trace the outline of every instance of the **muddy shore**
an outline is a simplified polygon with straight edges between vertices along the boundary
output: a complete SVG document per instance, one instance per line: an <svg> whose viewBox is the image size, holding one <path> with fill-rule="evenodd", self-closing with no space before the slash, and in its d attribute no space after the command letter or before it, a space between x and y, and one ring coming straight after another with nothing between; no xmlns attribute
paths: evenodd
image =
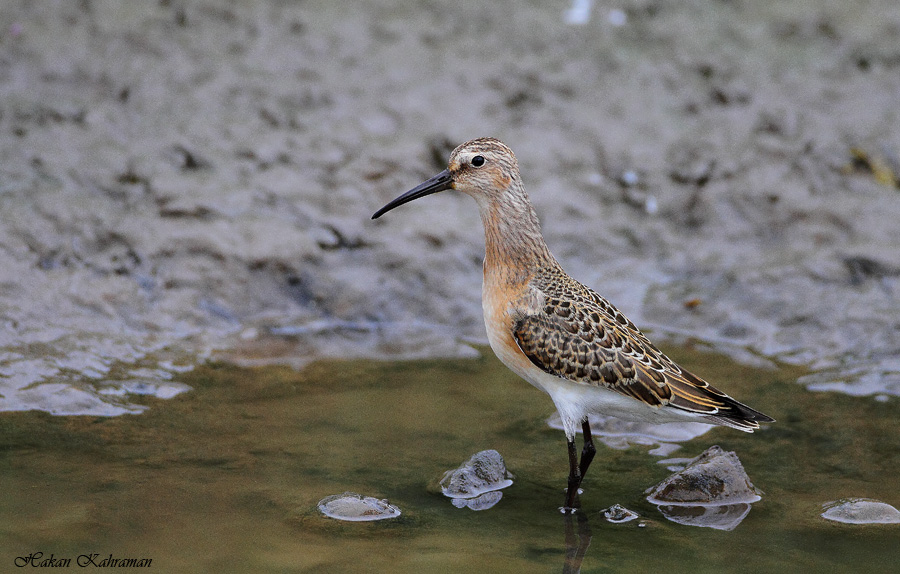
<svg viewBox="0 0 900 574"><path fill-rule="evenodd" d="M552 251L572 275L598 290L660 341L692 338L749 362L783 361L811 366L808 387L877 397L900 396L900 15L894 0L855 5L842 2L632 1L592 6L586 22L569 23L567 2L365 2L349 10L333 2L16 1L0 12L0 409L103 414L138 412L130 394L172 395L179 370L210 356L247 364L283 362L299 365L324 356L411 357L472 355L468 342L485 342L480 301L482 230L470 199L446 193L404 207L373 223L369 218L379 206L441 169L454 145L476 136L498 136L514 149Z"/></svg>

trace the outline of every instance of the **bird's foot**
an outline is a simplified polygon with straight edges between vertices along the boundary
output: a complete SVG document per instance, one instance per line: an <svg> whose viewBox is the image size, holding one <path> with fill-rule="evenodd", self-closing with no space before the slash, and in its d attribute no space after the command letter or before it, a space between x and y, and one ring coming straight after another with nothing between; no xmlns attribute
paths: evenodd
<svg viewBox="0 0 900 574"><path fill-rule="evenodd" d="M573 514L581 507L579 495L584 491L580 488L575 487L574 489L566 489L566 497L565 504L560 509L561 513L566 514Z"/></svg>

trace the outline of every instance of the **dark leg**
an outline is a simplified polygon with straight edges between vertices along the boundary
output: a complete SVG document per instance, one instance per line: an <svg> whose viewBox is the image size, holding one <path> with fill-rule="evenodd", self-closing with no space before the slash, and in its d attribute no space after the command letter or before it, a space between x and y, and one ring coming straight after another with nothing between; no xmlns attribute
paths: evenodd
<svg viewBox="0 0 900 574"><path fill-rule="evenodd" d="M574 438L567 440L568 454L569 458L570 470L566 500L564 508L565 511L573 511L576 507L576 501L578 494L578 490L582 477L579 466L577 453Z"/></svg>
<svg viewBox="0 0 900 574"><path fill-rule="evenodd" d="M570 470L565 508L573 511L576 507L576 503L578 495L578 490L587 471L596 453L596 449L593 443L591 429L587 418L582 420L582 426L584 442L579 465L576 447L574 439L567 441Z"/></svg>
<svg viewBox="0 0 900 574"><path fill-rule="evenodd" d="M587 417L582 422L582 424L584 443L581 456L580 469L579 467L581 478L583 479L596 453L596 449L593 443L590 426Z"/></svg>

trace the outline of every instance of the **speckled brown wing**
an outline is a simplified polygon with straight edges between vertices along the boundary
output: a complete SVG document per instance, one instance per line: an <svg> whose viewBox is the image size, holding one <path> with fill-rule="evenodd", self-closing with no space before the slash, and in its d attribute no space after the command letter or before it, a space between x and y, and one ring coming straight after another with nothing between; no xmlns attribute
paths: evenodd
<svg viewBox="0 0 900 574"><path fill-rule="evenodd" d="M723 424L746 430L758 428L758 421L770 421L768 417L730 398L691 373L683 370L660 351L619 311L598 294L566 277L566 281L547 282L539 289L544 295L541 307L519 314L514 329L514 337L521 350L536 366L546 372L575 382L604 387L634 398L652 407L668 406L712 417Z"/></svg>

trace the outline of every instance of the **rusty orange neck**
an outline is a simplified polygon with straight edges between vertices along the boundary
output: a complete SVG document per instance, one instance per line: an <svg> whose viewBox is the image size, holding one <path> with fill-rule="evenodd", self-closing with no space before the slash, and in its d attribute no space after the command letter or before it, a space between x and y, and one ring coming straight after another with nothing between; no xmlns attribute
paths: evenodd
<svg viewBox="0 0 900 574"><path fill-rule="evenodd" d="M525 284L533 277L536 270L545 267L558 265L544 242L536 213L523 190L520 189L479 203L482 221L485 232L485 281L515 285Z"/></svg>

